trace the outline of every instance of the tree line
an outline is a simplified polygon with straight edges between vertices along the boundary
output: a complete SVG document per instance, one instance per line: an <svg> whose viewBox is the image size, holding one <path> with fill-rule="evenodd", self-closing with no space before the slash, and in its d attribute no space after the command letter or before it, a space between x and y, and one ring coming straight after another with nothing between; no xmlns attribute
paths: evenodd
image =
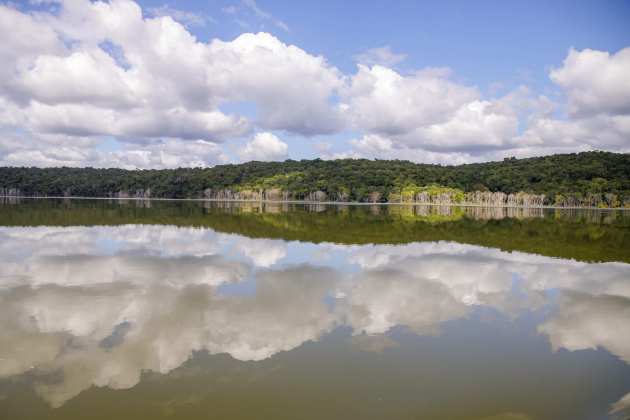
<svg viewBox="0 0 630 420"><path fill-rule="evenodd" d="M446 165L420 164L399 160L342 159L338 160L287 160L283 162L253 162L215 166L211 168L186 168L155 170L136 170L62 167L58 168L0 167L0 195L48 196L190 198L283 199L320 201L393 202L430 202L435 199L442 203L450 197L455 203L478 199L491 204L497 200L517 204L529 201L543 205L611 207L630 207L630 155L606 152L584 152L521 159L507 158L502 161L451 166Z"/></svg>

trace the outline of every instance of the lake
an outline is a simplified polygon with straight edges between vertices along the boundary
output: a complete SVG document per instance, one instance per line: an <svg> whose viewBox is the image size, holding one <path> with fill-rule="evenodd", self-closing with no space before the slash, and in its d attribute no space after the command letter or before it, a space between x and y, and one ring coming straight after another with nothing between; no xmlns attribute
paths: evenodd
<svg viewBox="0 0 630 420"><path fill-rule="evenodd" d="M627 419L630 415L630 211L614 211L415 206L343 205L187 201L41 200L5 199L0 205L0 419L477 419L481 420L580 419Z"/></svg>

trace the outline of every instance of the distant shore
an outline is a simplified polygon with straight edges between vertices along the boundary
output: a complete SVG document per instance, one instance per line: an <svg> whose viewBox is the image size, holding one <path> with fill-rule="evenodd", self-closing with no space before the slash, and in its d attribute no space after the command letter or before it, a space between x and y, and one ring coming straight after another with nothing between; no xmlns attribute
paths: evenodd
<svg viewBox="0 0 630 420"><path fill-rule="evenodd" d="M327 205L344 206L348 205L353 206L418 206L441 207L466 207L489 208L507 208L530 209L546 209L573 210L630 211L630 208L624 207L575 207L546 205L538 206L493 205L487 205L468 203L454 203L446 204L430 203L408 202L375 202L377 203L346 201L348 202L332 201L281 200L236 199L191 198L168 198L120 197L95 197L73 196L12 196L0 195L0 199L57 199L80 200L104 200L127 201L180 201L205 202L257 203L292 204Z"/></svg>

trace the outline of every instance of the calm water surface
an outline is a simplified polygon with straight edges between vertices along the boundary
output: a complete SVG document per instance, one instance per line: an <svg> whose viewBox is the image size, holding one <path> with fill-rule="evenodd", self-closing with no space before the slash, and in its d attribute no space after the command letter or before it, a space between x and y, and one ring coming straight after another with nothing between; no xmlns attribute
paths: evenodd
<svg viewBox="0 0 630 420"><path fill-rule="evenodd" d="M27 200L0 203L0 419L482 419L486 420L573 419L626 419L630 417L630 214L622 212L379 206L335 206L244 203Z"/></svg>

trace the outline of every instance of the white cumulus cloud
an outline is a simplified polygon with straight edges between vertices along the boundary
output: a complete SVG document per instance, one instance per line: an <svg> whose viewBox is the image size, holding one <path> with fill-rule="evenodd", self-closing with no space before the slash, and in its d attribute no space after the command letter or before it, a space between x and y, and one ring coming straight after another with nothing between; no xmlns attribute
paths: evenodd
<svg viewBox="0 0 630 420"><path fill-rule="evenodd" d="M66 161L78 156L94 154L94 145L101 136L112 136L122 142L150 145L143 150L151 155L150 144L162 144L167 139L218 144L244 135L255 125L270 129L278 129L309 136L338 131L343 125L341 114L331 102L331 96L341 84L342 75L322 57L311 55L296 46L286 44L266 33L244 34L231 41L213 40L206 43L198 40L179 22L195 23L194 16L165 6L143 12L138 4L130 0L90 1L86 0L60 1L58 12L25 12L0 4L0 56L3 62L0 85L0 102L4 105L0 114L0 141L5 149L13 145L7 134L18 129L26 139L38 139L50 135L93 138L93 144L82 149L77 142L69 141ZM260 119L250 122L244 115L223 113L221 106L234 101L254 103ZM8 150L24 157L47 155L40 140L35 140L24 150ZM190 155L185 161L197 163ZM217 160L201 162L210 165Z"/></svg>
<svg viewBox="0 0 630 420"><path fill-rule="evenodd" d="M239 157L244 161L250 161L254 160L259 161L274 161L286 159L288 155L288 145L280 140L278 137L271 133L267 132L263 132L255 135L253 139L249 141L239 153Z"/></svg>
<svg viewBox="0 0 630 420"><path fill-rule="evenodd" d="M571 48L561 67L551 71L550 76L553 81L564 89L568 97L570 114L581 116L602 114L621 115L630 115L630 109L630 60L630 48L626 48L612 54L607 52L588 49L580 51Z"/></svg>
<svg viewBox="0 0 630 420"><path fill-rule="evenodd" d="M406 54L398 53L393 52L390 46L386 45L387 46L372 48L364 51L354 56L356 62L366 65L380 65L392 67L405 60L407 56Z"/></svg>
<svg viewBox="0 0 630 420"><path fill-rule="evenodd" d="M394 68L408 56L385 45L356 54L357 70L344 74L323 56L313 54L268 33L244 33L231 40L199 40L188 28L211 22L210 17L164 5L143 10L134 0L57 0L54 12L0 5L0 165L107 165L130 167L208 166L228 160L222 144L241 140L256 132L284 132L304 138L352 132L354 139L334 148L336 153L321 152L322 157L400 158L423 162L457 163L597 149L627 152L630 148L630 47L615 52L570 49L548 75L560 94L553 101L522 86L502 97L485 96L475 85L462 82L447 68L428 68L405 71ZM260 140L256 135L237 156L242 159L275 160L287 158L289 146L277 139ZM288 25L250 0L227 6L223 11L236 17L243 13L288 31ZM123 145L117 152L104 152L100 146L106 138L113 138ZM243 103L255 110L254 116L233 110ZM174 148L165 145L181 145L181 153ZM47 146L52 142L58 146L52 151Z"/></svg>

